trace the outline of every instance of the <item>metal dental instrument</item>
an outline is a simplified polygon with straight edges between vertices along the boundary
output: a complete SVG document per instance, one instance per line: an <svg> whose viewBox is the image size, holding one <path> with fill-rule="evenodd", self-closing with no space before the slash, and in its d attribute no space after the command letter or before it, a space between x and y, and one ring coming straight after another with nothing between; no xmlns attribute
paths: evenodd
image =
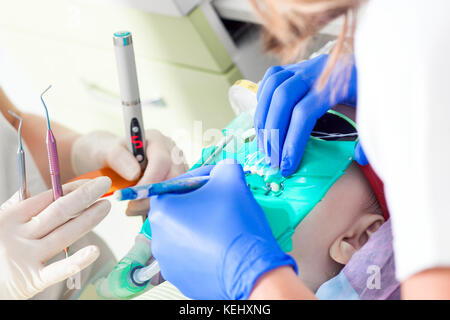
<svg viewBox="0 0 450 320"><path fill-rule="evenodd" d="M207 159L201 166L202 167L209 164L217 155L220 152L230 143L234 136L232 135L228 135L224 137L223 137L221 141L217 144L217 146L215 150Z"/></svg>
<svg viewBox="0 0 450 320"><path fill-rule="evenodd" d="M192 177L165 181L158 183L130 187L123 189L115 191L114 196L117 200L121 201L130 200L136 200L141 199L148 198L152 196L165 194L168 193L184 193L198 189L209 181L209 176L199 176L197 177Z"/></svg>
<svg viewBox="0 0 450 320"><path fill-rule="evenodd" d="M45 109L46 113L47 123L47 132L46 141L48 157L51 179L54 201L63 195L62 189L60 181L60 176L58 156L57 149L56 141L52 132L51 129L48 111L47 107L43 99L43 95L51 88L51 84L41 95L41 100Z"/></svg>
<svg viewBox="0 0 450 320"><path fill-rule="evenodd" d="M52 186L53 196L54 201L63 196L62 185L61 187L60 176L59 163L57 149L56 141L53 134L50 126L50 122L47 107L43 99L43 95L51 88L51 84L49 87L42 92L40 97L46 112L47 124L47 130L46 141L48 157L49 167L51 179ZM67 259L68 255L68 248L65 248L64 251Z"/></svg>
<svg viewBox="0 0 450 320"><path fill-rule="evenodd" d="M27 183L26 179L25 158L25 153L23 149L21 132L22 130L23 119L11 110L8 110L8 112L20 121L18 131L18 148L17 152L18 168L19 193L19 197L21 201L27 199Z"/></svg>

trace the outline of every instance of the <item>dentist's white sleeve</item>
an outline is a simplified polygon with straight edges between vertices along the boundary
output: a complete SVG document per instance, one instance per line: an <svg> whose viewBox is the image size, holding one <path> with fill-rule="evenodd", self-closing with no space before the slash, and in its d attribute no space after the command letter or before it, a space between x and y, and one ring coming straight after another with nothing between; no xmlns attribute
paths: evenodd
<svg viewBox="0 0 450 320"><path fill-rule="evenodd" d="M358 70L358 106L357 117L362 145L370 162L385 184L385 190L392 221L398 280L402 281L416 273L432 267L450 267L450 37L450 0L371 0L362 16L357 32L355 52Z"/></svg>

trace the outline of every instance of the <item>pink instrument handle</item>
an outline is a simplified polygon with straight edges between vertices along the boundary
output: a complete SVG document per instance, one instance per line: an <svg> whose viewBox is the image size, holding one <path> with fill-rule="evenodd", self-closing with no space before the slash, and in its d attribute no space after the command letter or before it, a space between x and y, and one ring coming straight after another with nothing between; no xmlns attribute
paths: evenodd
<svg viewBox="0 0 450 320"><path fill-rule="evenodd" d="M56 141L51 130L48 129L46 143L47 141L47 147L49 167L51 179L54 201L63 195L61 183L60 178L60 174L58 156L56 144Z"/></svg>

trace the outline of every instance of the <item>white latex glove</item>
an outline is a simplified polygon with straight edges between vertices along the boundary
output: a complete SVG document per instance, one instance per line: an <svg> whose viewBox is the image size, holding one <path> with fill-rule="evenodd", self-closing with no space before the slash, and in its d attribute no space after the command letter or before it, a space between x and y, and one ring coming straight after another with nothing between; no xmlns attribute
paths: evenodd
<svg viewBox="0 0 450 320"><path fill-rule="evenodd" d="M129 181L137 179L141 175L140 165L134 157L128 150L123 140L111 133L104 131L94 131L78 138L73 144L71 152L72 168L77 176L106 167L111 168L121 176Z"/></svg>
<svg viewBox="0 0 450 320"><path fill-rule="evenodd" d="M146 152L148 163L143 175L138 162L127 148L124 140L108 132L102 131L96 131L82 136L76 140L72 148L72 166L75 173L79 175L105 167L109 167L127 180L134 180L141 177L137 184L138 185L160 182L180 175L187 171L187 166L182 152L171 139L156 130L146 130ZM140 215L144 216L148 213L149 207L149 199L144 199L129 202L126 214L131 216Z"/></svg>
<svg viewBox="0 0 450 320"><path fill-rule="evenodd" d="M105 176L91 180L83 180L71 183L63 186L64 196L53 202L52 192L48 191L23 201L19 202L17 193L0 207L0 299L28 299L47 288L76 274L96 260L100 253L97 246L88 246L70 255L69 258L58 261L46 266L46 262L68 247L87 233L105 217L110 209L110 201L103 200L95 202L111 187L111 180Z"/></svg>

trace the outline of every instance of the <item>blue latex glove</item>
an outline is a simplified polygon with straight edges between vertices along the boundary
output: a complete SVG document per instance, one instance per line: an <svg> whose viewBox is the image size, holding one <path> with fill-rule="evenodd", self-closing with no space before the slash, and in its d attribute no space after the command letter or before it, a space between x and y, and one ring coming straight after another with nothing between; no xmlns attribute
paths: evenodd
<svg viewBox="0 0 450 320"><path fill-rule="evenodd" d="M272 233L266 217L261 208L257 203L247 186L241 165L231 160L224 160L214 167L210 174L210 181L200 188L190 193L164 195L151 198L151 209L149 213L149 220L152 232L151 250L159 264L163 278L175 285L185 296L196 299L248 299L257 278L269 270L282 266L289 265L297 271L295 260L281 250ZM188 175L196 174L195 170Z"/></svg>
<svg viewBox="0 0 450 320"><path fill-rule="evenodd" d="M292 65L271 67L266 73L260 85L257 97L258 103L254 121L255 128L258 134L258 149L266 153L266 161L275 167L280 167L283 176L288 176L294 173L299 167L307 141L316 122L320 117L336 104L341 103L356 107L357 93L357 79L356 66L352 63L350 75L342 78L350 80L345 83L336 75L339 71L334 72L325 86L321 91L317 91L315 85L327 62L328 55L321 55L316 58ZM278 137L270 133L272 129L278 129ZM267 133L264 140L263 128ZM349 69L340 69L349 73Z"/></svg>
<svg viewBox="0 0 450 320"><path fill-rule="evenodd" d="M360 142L359 141L355 148L354 155L354 156L356 160L360 165L364 166L369 164L369 162L365 154Z"/></svg>

